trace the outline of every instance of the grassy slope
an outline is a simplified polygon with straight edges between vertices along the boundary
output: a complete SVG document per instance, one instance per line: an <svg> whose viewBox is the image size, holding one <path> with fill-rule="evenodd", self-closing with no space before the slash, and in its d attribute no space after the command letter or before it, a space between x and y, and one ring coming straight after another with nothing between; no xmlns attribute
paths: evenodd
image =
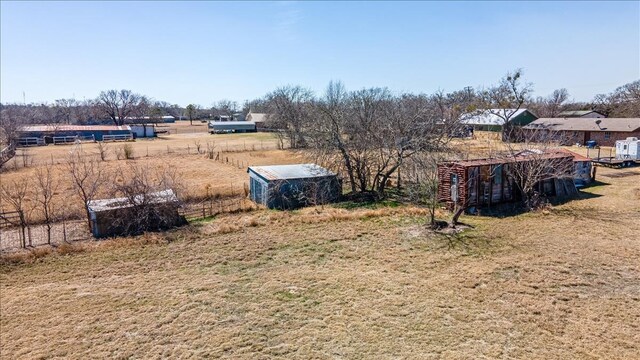
<svg viewBox="0 0 640 360"><path fill-rule="evenodd" d="M169 234L171 243L114 242L93 251L64 256L49 256L28 265L5 265L1 268L1 358L65 357L101 357L221 356L231 358L389 358L406 357L479 358L486 357L545 358L635 358L640 351L640 243L636 237L640 230L640 168L631 177L606 178L616 170L599 170L602 182L612 183L587 190L596 196L555 207L548 213L527 214L506 218L466 217L476 228L459 237L434 236L423 230L421 217L401 208L385 211L356 210L309 210L296 214L264 212L226 217Z"/></svg>

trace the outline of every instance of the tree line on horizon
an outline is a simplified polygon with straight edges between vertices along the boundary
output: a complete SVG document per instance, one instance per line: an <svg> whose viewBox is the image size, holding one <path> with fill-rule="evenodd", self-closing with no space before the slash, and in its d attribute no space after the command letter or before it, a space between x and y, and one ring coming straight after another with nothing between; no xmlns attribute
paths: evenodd
<svg viewBox="0 0 640 360"><path fill-rule="evenodd" d="M153 99L145 95L124 89L102 91L95 99L79 100L72 98L55 100L51 103L31 103L27 104L11 103L0 104L0 119L3 123L12 122L18 124L89 124L108 123L120 125L142 118L159 121L162 116L172 116L178 119L194 120L205 119L214 119L220 116L232 116L237 113L247 114L251 110L255 112L269 112L268 95L262 98L246 101L241 105L234 101L221 100L208 107L193 103L183 106ZM640 117L640 79L623 85L608 94L598 94L589 102L572 101L567 90L563 88L555 90L547 96L532 97L532 84L527 84L525 97L522 106L530 110L540 117L554 117L564 110L595 110L609 117ZM452 93L464 93L476 100L485 90L469 87ZM297 85L306 92L313 94L310 90Z"/></svg>

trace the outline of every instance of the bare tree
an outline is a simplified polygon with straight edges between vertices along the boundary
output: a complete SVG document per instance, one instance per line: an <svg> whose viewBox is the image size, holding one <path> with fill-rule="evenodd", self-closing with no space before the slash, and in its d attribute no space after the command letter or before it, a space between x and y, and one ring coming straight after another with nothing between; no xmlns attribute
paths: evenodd
<svg viewBox="0 0 640 360"><path fill-rule="evenodd" d="M269 116L268 121L271 127L280 130L278 133L280 137L286 137L291 148L302 148L306 147L306 141L303 133L306 121L309 121L311 112L311 104L313 100L313 93L309 90L299 86L286 86L277 89L273 92L267 95L267 101L269 105ZM283 139L281 138L281 144L285 145Z"/></svg>
<svg viewBox="0 0 640 360"><path fill-rule="evenodd" d="M33 209L33 206L30 206L28 199L33 184L30 177L26 177L25 179L9 181L5 180L0 182L0 210L6 211L7 210L17 212L19 215L19 223L22 233L22 241L21 246L25 249L27 245L26 241L27 237L25 231L28 225L28 220ZM29 247L31 244L29 241Z"/></svg>
<svg viewBox="0 0 640 360"><path fill-rule="evenodd" d="M238 112L238 103L234 101L223 99L214 104L212 108L213 115L219 119L220 119L220 116L228 116L230 120L234 120L233 115Z"/></svg>
<svg viewBox="0 0 640 360"><path fill-rule="evenodd" d="M437 165L442 162L449 159L451 155L449 151L443 151L439 152L422 152L413 157L408 165L407 178L407 194L410 200L425 207L429 213L429 224L431 228L438 228L439 224L436 219L436 211L439 205L438 194L439 181L438 176Z"/></svg>
<svg viewBox="0 0 640 360"><path fill-rule="evenodd" d="M534 101L529 102L528 107L538 116L543 118L552 117L556 117L570 106L572 106L568 103L569 97L569 92L563 88L552 91L554 92L546 97L539 97Z"/></svg>
<svg viewBox="0 0 640 360"><path fill-rule="evenodd" d="M635 81L619 87L609 94L600 94L595 97L592 105L593 109L610 117L640 117L640 80Z"/></svg>
<svg viewBox="0 0 640 360"><path fill-rule="evenodd" d="M502 120L502 137L503 141L508 141L512 138L514 130L511 119L522 107L528 100L532 90L532 83L522 83L523 69L519 69L510 72L500 80L499 84L482 92L482 104L488 112L498 117Z"/></svg>
<svg viewBox="0 0 640 360"><path fill-rule="evenodd" d="M53 107L54 114L56 123L71 124L75 122L75 114L79 105L78 101L72 98L68 99L61 99L55 100Z"/></svg>
<svg viewBox="0 0 640 360"><path fill-rule="evenodd" d="M95 102L95 105L101 115L109 117L113 121L115 125L120 126L125 124L126 119L130 117L138 108L146 103L146 98L140 94L134 93L130 90L126 90L110 90L101 92Z"/></svg>
<svg viewBox="0 0 640 360"><path fill-rule="evenodd" d="M508 161L507 174L514 182L522 196L522 201L528 209L533 210L544 204L546 200L544 186L545 181L554 188L561 187L561 192L569 196L575 194L576 190L573 181L573 157L563 152L557 148L557 143L551 141L531 143L526 141L521 143L511 143L507 145L507 152L501 157Z"/></svg>
<svg viewBox="0 0 640 360"><path fill-rule="evenodd" d="M399 185L400 173L405 161L419 152L432 152L439 151L448 143L460 122L452 103L448 104L443 99L445 95L433 96L405 94L401 96L392 96L388 90L383 88L376 88L347 92L340 83L331 83L324 97L313 103L314 110L313 121L308 121L305 125L303 133L318 161L347 175L352 192L366 193L370 192L379 197L383 196L392 176L398 179Z"/></svg>
<svg viewBox="0 0 640 360"><path fill-rule="evenodd" d="M105 171L100 162L88 157L86 153L81 148L71 153L68 158L66 164L67 171L71 180L76 196L82 201L87 219L89 230L91 227L91 223L88 203L96 198L99 193L104 190L105 186L111 182L110 174Z"/></svg>
<svg viewBox="0 0 640 360"><path fill-rule="evenodd" d="M59 180L53 172L53 165L47 164L36 169L35 176L35 185L36 193L35 200L38 205L38 209L42 215L47 231L47 243L51 245L51 232L53 225L56 220L57 209L54 205L54 199L58 196L57 191L60 183Z"/></svg>

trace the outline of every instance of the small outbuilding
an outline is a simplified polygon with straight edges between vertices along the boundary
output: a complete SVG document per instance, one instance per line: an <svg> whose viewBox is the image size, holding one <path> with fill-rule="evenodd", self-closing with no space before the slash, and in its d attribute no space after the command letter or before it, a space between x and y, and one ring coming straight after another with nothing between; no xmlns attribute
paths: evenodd
<svg viewBox="0 0 640 360"><path fill-rule="evenodd" d="M574 173L573 177L575 186L579 188L586 186L592 183L595 179L595 173L593 169L593 164L591 159L587 157L577 153L563 148L561 148L557 151L571 155L573 157L574 169Z"/></svg>
<svg viewBox="0 0 640 360"><path fill-rule="evenodd" d="M90 201L87 205L89 213L92 233L95 238L115 236L135 235L146 231L159 231L186 224L185 218L178 213L179 204L178 199L171 189L144 195L138 195L132 198L116 198Z"/></svg>
<svg viewBox="0 0 640 360"><path fill-rule="evenodd" d="M438 201L445 204L449 209L453 209L456 204L460 207L465 209L486 207L502 203L514 202L522 200L522 195L512 175L512 166L514 170L521 163L531 161L548 161L549 165L562 170L562 174L548 178L536 184L537 191L549 197L562 196L571 196L577 193L573 180L573 155L561 152L550 152L543 155L529 156L523 152L524 154L509 158L493 158L446 162L438 164Z"/></svg>
<svg viewBox="0 0 640 360"><path fill-rule="evenodd" d="M273 209L293 209L306 206L330 203L339 200L342 194L342 185L336 174L316 164L297 164L295 165L253 166L248 168L250 183L250 198L257 203Z"/></svg>
<svg viewBox="0 0 640 360"><path fill-rule="evenodd" d="M237 133L256 132L256 124L251 121L210 121L208 125L208 129L209 133L213 134L220 133Z"/></svg>
<svg viewBox="0 0 640 360"><path fill-rule="evenodd" d="M100 141L113 140L123 140L132 139L133 135L130 126L126 125L122 126L104 125L33 125L22 127L19 131L19 143L22 145L30 145L34 144L38 145L68 143L72 143L78 140Z"/></svg>
<svg viewBox="0 0 640 360"><path fill-rule="evenodd" d="M502 131L505 124L505 118L509 118L509 126L518 127L526 125L532 122L538 118L537 116L527 109L486 109L471 113L463 114L460 121L467 126L472 126L474 130L485 131Z"/></svg>

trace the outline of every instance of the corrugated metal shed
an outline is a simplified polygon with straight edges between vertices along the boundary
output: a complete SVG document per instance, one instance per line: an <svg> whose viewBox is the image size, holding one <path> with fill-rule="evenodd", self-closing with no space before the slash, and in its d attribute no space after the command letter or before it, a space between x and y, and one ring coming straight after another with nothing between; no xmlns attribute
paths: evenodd
<svg viewBox="0 0 640 360"><path fill-rule="evenodd" d="M342 193L342 185L336 174L315 164L298 164L296 165L254 166L248 168L250 183L250 197L254 202L276 209L293 209L303 206L325 204L338 200Z"/></svg>
<svg viewBox="0 0 640 360"><path fill-rule="evenodd" d="M32 125L30 126L25 126L21 128L21 132L54 132L77 131L131 131L131 128L127 125L122 126L106 125Z"/></svg>
<svg viewBox="0 0 640 360"><path fill-rule="evenodd" d="M227 131L225 130L234 131L256 131L256 126L255 122L249 121L210 121L208 125L209 129L215 131Z"/></svg>
<svg viewBox="0 0 640 360"><path fill-rule="evenodd" d="M468 125L495 125L500 126L504 124L504 119L497 115L498 114L507 117L504 115L509 115L510 120L513 120L526 112L531 112L526 109L487 109L482 111L478 114L466 114L462 116L461 122Z"/></svg>
<svg viewBox="0 0 640 360"><path fill-rule="evenodd" d="M268 181L275 180L287 180L320 177L331 176L335 176L336 174L316 164L298 164L294 165L284 165L262 166L250 166L247 171L251 171Z"/></svg>
<svg viewBox="0 0 640 360"><path fill-rule="evenodd" d="M90 212L97 212L110 211L116 209L128 208L134 206L128 198L113 198L111 199L93 200L88 202L88 208ZM143 195L139 195L134 198L133 202L137 203L154 204L177 202L178 200L173 190L169 189L163 191L147 194L147 199L143 199Z"/></svg>

